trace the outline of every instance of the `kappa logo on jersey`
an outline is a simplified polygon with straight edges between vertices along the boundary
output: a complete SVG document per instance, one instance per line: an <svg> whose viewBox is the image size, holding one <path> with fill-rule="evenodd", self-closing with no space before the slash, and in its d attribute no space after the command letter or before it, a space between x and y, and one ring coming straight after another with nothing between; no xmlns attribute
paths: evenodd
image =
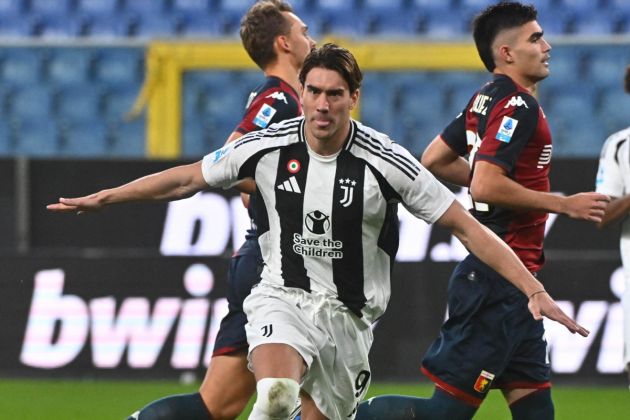
<svg viewBox="0 0 630 420"><path fill-rule="evenodd" d="M504 109L506 109L512 106L514 107L525 106L525 108L529 108L528 107L526 103L521 97L522 96L513 96L504 107Z"/></svg>
<svg viewBox="0 0 630 420"><path fill-rule="evenodd" d="M299 161L295 159L291 159L287 164L287 169L290 173L295 174L300 171L301 167L301 165Z"/></svg>
<svg viewBox="0 0 630 420"><path fill-rule="evenodd" d="M504 116L499 129L497 133L495 138L500 141L507 143L510 142L515 130L519 120L514 119L510 117Z"/></svg>
<svg viewBox="0 0 630 420"><path fill-rule="evenodd" d="M276 91L271 94L266 96L266 98L270 98L275 99L279 101L283 101L286 104L288 104L288 102L284 93L285 92L278 92Z"/></svg>
<svg viewBox="0 0 630 420"><path fill-rule="evenodd" d="M301 193L301 190L295 176L291 176L290 178L277 186L278 189L283 191L297 193Z"/></svg>
<svg viewBox="0 0 630 420"><path fill-rule="evenodd" d="M250 92L248 99L245 106L245 109L249 109L249 108L253 101L256 97L257 96L257 92L253 91L254 92Z"/></svg>
<svg viewBox="0 0 630 420"><path fill-rule="evenodd" d="M492 382L495 377L495 375L489 372L482 370L474 385L474 390L480 393L486 393L489 388Z"/></svg>
<svg viewBox="0 0 630 420"><path fill-rule="evenodd" d="M267 104L263 104L259 111L253 120L254 124L262 128L266 128L273 117L277 111L276 109Z"/></svg>
<svg viewBox="0 0 630 420"><path fill-rule="evenodd" d="M356 185L356 181L347 178L345 179L339 179L339 183L344 194L343 198L339 202L343 207L347 207L351 205L353 200L353 192Z"/></svg>
<svg viewBox="0 0 630 420"><path fill-rule="evenodd" d="M318 210L310 212L306 215L305 220L305 224L308 230L312 233L319 235L325 234L330 228L330 221L329 216L325 214Z"/></svg>

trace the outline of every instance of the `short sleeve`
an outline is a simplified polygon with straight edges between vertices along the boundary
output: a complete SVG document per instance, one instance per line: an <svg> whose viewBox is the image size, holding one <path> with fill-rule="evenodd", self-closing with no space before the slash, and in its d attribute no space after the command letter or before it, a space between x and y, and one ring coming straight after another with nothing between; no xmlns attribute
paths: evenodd
<svg viewBox="0 0 630 420"><path fill-rule="evenodd" d="M469 151L466 133L466 113L468 108L468 104L462 112L455 117L444 129L441 134L441 137L446 144L456 153L461 156L467 155Z"/></svg>
<svg viewBox="0 0 630 420"><path fill-rule="evenodd" d="M301 115L301 108L293 96L284 91L279 86L268 90L261 93L254 98L245 113L243 118L235 130L243 134L266 128L272 124L297 117Z"/></svg>
<svg viewBox="0 0 630 420"><path fill-rule="evenodd" d="M403 205L416 217L428 223L435 223L450 206L455 199L454 195L411 155L406 149L399 145L395 144L393 149L396 154L409 161L413 161L417 171L416 177L410 177L394 172L390 174L386 174L386 178L400 197Z"/></svg>

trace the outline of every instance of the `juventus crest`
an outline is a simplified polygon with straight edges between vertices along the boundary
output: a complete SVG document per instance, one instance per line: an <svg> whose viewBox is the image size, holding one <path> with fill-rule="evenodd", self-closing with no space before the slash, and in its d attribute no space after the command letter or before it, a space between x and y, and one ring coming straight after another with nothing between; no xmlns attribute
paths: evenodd
<svg viewBox="0 0 630 420"><path fill-rule="evenodd" d="M353 200L354 187L356 186L357 182L348 178L344 179L343 178L338 180L341 188L343 192L343 197L339 202L343 207L347 207L351 205Z"/></svg>

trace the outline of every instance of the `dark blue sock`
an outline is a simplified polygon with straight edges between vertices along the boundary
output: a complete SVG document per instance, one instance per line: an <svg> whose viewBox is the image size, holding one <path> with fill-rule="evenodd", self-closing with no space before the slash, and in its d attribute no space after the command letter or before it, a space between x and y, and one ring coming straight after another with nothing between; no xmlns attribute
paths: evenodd
<svg viewBox="0 0 630 420"><path fill-rule="evenodd" d="M439 419L454 420L467 420L473 417L478 407L474 407L455 398L449 394L438 389L436 389L433 395L430 399L396 395L386 395L373 398L360 404L357 414L356 420L397 420L428 419L435 420Z"/></svg>
<svg viewBox="0 0 630 420"><path fill-rule="evenodd" d="M555 413L553 402L551 398L551 391L550 388L541 389L529 394L524 397L519 399L510 405L510 409L513 420L554 420L554 411Z"/></svg>
<svg viewBox="0 0 630 420"><path fill-rule="evenodd" d="M155 401L147 405L141 409L137 417L131 416L127 420L175 420L179 419L198 420L208 420L212 418L205 405L199 392L191 394L182 394L169 396Z"/></svg>

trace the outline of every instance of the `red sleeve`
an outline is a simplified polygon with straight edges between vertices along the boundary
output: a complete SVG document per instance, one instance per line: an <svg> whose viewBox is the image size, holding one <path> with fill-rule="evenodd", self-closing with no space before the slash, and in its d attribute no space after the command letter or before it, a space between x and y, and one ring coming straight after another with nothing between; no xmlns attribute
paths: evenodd
<svg viewBox="0 0 630 420"><path fill-rule="evenodd" d="M243 134L265 128L274 123L297 117L301 115L301 107L295 96L284 90L279 87L273 87L258 94L252 101L248 107L243 118L235 130Z"/></svg>

